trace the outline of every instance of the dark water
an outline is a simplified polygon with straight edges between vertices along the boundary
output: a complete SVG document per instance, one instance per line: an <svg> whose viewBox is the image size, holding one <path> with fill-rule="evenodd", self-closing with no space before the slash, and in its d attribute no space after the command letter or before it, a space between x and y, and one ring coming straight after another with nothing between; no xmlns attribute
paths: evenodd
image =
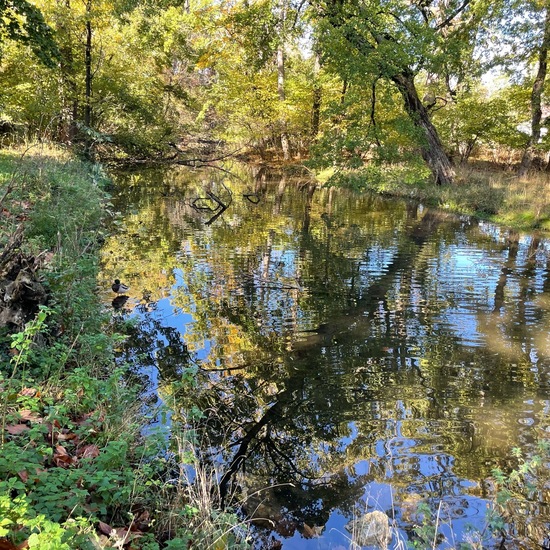
<svg viewBox="0 0 550 550"><path fill-rule="evenodd" d="M350 549L350 535L343 526L352 518L374 509L386 512L395 526L391 547L404 549L413 539L413 527L430 515L446 538L439 547L479 547L475 532L485 529L494 491L491 469L518 467L511 449L518 447L527 456L535 452L536 442L550 438L550 244L542 239L409 204L340 190L316 188L307 178L285 178L262 171L226 165L227 172L216 170L142 171L117 175L113 202L118 226L103 248L103 283L107 289L116 276L132 288L117 315L140 320L139 334L129 355L138 363L151 392L167 402L175 395L174 381L200 367L197 389L177 403L187 409L194 403L206 411L211 455L218 461L222 486L246 500L245 513L270 520L257 523L272 528L260 534L262 548L307 549ZM507 548L542 544L549 517L543 490L507 540Z"/></svg>

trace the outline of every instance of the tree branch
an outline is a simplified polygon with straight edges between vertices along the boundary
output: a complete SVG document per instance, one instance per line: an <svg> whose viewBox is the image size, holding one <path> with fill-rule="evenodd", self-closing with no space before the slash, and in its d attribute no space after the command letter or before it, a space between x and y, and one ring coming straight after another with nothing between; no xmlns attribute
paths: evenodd
<svg viewBox="0 0 550 550"><path fill-rule="evenodd" d="M449 25L457 15L458 15L470 4L470 0L464 0L463 4L460 6L443 21L436 27L436 30L440 30L445 27Z"/></svg>

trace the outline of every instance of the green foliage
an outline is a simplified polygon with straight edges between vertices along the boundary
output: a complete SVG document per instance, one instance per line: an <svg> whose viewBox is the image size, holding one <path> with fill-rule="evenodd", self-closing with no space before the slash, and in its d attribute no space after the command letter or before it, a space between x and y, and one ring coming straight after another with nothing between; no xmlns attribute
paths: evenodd
<svg viewBox="0 0 550 550"><path fill-rule="evenodd" d="M169 540L165 546L166 550L187 550L188 546L192 539L191 535L181 538L179 537Z"/></svg>
<svg viewBox="0 0 550 550"><path fill-rule="evenodd" d="M32 182L28 189L29 199L36 205L31 214L27 235L31 239L40 237L41 245L52 248L58 243L59 234L66 239L64 244L72 249L92 244L103 215L103 202L106 197L102 188L107 180L97 167L75 162L64 164L43 161L37 165L36 170L30 177Z"/></svg>
<svg viewBox="0 0 550 550"><path fill-rule="evenodd" d="M52 467L47 464L52 458L52 448L42 444L33 452L22 452L20 446L13 442L8 442L3 447L0 469L5 482L0 482L0 495L8 495L16 502L23 502L30 517L35 519L35 523L29 526L49 530L56 528L59 534L70 534L77 526L70 522L71 517L89 517L84 525L78 526L79 533L83 527L90 531L95 517L106 517L130 501L135 481L134 470L128 462L127 446L115 443L107 444L96 461L82 460L79 468ZM89 518L91 510L94 515ZM26 538L30 534L25 532Z"/></svg>
<svg viewBox="0 0 550 550"><path fill-rule="evenodd" d="M13 371L12 376L15 376L18 367L29 365L32 346L34 340L37 335L47 327L45 322L47 317L51 310L45 306L39 306L39 310L35 318L26 324L23 331L11 335L11 348L16 350L17 354L11 359L13 366Z"/></svg>
<svg viewBox="0 0 550 550"><path fill-rule="evenodd" d="M503 189L489 187L486 181L476 179L472 177L468 185L459 190L453 189L445 189L441 191L439 198L439 204L445 208L453 211L470 213L482 218L486 218L499 212L503 207L505 196Z"/></svg>
<svg viewBox="0 0 550 550"><path fill-rule="evenodd" d="M67 522L64 526L48 519L45 515L37 514L28 500L23 494L12 498L10 494L18 487L19 483L13 479L6 482L0 482L0 522L0 537L9 537L15 532L17 534L11 537L13 543L17 544L26 540L29 548L52 550L70 550L80 547L84 533L91 530L91 525L85 520L81 518Z"/></svg>
<svg viewBox="0 0 550 550"><path fill-rule="evenodd" d="M84 4L61 5L44 0L38 3L59 38L61 46L55 71L34 63L29 64L27 48L6 48L2 77L7 92L2 107L3 118L26 129L27 136L48 137L73 144L77 150L84 150L84 143L92 147L93 152L110 150L119 154L152 155L166 150L168 142L179 142L178 132L193 121L194 113L189 116L190 95L187 90L187 79L193 81L192 68L185 65L195 56L188 40L193 19L183 6L125 6L102 1L93 1L89 15ZM80 39L89 18L93 33L92 54L95 63L92 81L93 94L90 107L93 115L90 127L84 125L84 108L87 104L85 84L84 41Z"/></svg>
<svg viewBox="0 0 550 550"><path fill-rule="evenodd" d="M502 96L484 97L482 91L475 93L471 91L458 98L443 111L439 111L434 115L442 136L455 159L465 161L481 147L497 147L501 145L520 145L521 137L515 126L519 121L512 118L508 110L509 104Z"/></svg>
<svg viewBox="0 0 550 550"><path fill-rule="evenodd" d="M106 176L96 167L63 159L55 160L51 157L29 155L29 159L20 160L20 170L25 175L14 191L14 199L33 208L24 213L27 218L25 251L34 255L45 255L48 249L55 249L59 252L50 260L50 268L42 274L50 295L47 312L49 317L47 334L62 333L57 341L48 346L34 345L27 353L25 364L32 376L56 376L69 362L97 359L98 364L105 360L111 350L111 341L101 328L105 318L95 296L98 265L96 257L92 253L101 235L101 225L106 197L104 190ZM32 340L32 335L19 334L22 343Z"/></svg>
<svg viewBox="0 0 550 550"><path fill-rule="evenodd" d="M326 58L334 70L341 71L342 78L359 80L365 74L391 79L406 68L418 72L423 69L434 74L441 74L447 71L454 74L464 70L464 65L470 62L470 57L463 54L472 47L472 31L477 21L474 11L485 9L482 3L469 7L464 13L450 5L432 11L422 4L394 0L390 2L372 2L366 5L352 1L341 3L338 7L320 2L315 3L318 32L318 39L323 45ZM444 32L447 20L453 22L455 33ZM474 16L469 20L468 15Z"/></svg>
<svg viewBox="0 0 550 550"><path fill-rule="evenodd" d="M189 39L193 31L194 18L187 13L183 6L169 6L164 9L138 6L126 14L124 27L117 25L104 31L108 41L117 45L115 53L106 60L95 80L96 88L102 92L95 105L96 123L103 133L111 136L112 143L123 153L139 156L150 156L166 152L169 142L179 142L181 132L194 123L195 111L193 92L189 89L194 78L192 71L196 55Z"/></svg>
<svg viewBox="0 0 550 550"><path fill-rule="evenodd" d="M545 464L547 459L550 458L550 443L546 440L538 440L536 452L526 457L524 451L520 448L513 448L511 454L517 461L517 466L506 475L500 468L493 469L492 473L495 481L499 486L501 490L499 494L499 498L508 498L513 494L520 498L531 499L536 496L537 491L543 487L546 482L545 475L546 471Z"/></svg>
<svg viewBox="0 0 550 550"><path fill-rule="evenodd" d="M490 517L489 525L493 532L501 534L509 533L516 536L525 536L533 540L542 540L547 534L547 526L545 515L540 509L548 486L548 473L547 464L550 457L550 443L545 439L538 439L536 446L528 455L523 449L517 448L512 449L511 454L516 462L516 466L508 471L498 468L493 469L492 476L497 488L494 508Z"/></svg>
<svg viewBox="0 0 550 550"><path fill-rule="evenodd" d="M419 503L417 512L422 518L422 524L414 528L414 532L416 537L412 543L413 548L432 548L437 538L437 520L430 507L426 502Z"/></svg>
<svg viewBox="0 0 550 550"><path fill-rule="evenodd" d="M77 456L71 442L61 454L61 439L55 447L53 438L63 433L73 433L68 442L90 437L90 425L79 425L74 421L89 411L111 408L117 415L135 401L134 392L123 393L120 388L121 372L116 370L111 377L96 379L93 370L101 367L110 355L108 343L100 352L89 353L77 343L76 335L86 331L81 343L97 340L97 335L106 340L97 311L100 306L94 296L97 267L90 268L88 261L91 256L82 252L93 244L91 237L101 221L103 195L98 186L101 176L97 171L82 168L78 163L64 163L63 168L51 158L29 155L28 159L18 160L20 171L27 175L15 186L19 199L29 204L29 235L34 239L28 248L48 246L58 248L57 261L51 262L50 283L61 275L55 268L71 264L70 274L65 273L62 285L50 284L50 291L54 293L49 306L40 308L35 319L26 324L23 330L11 335L11 348L15 353L2 369L9 377L9 391L5 391L2 409L2 448L0 462L0 496L10 518L10 526L2 525L14 540L26 540L31 548L77 548L76 537L92 528L91 520L80 522L71 518L89 516L88 506L92 495L97 509L105 514L129 499L133 478L127 450L107 442L97 463L105 467L100 474L94 461L79 459L80 468L59 467L66 457ZM63 370L73 365L78 356L96 362L93 369L69 371L66 389L59 385ZM52 336L61 326L70 338L53 340ZM95 491L94 484L111 482L111 490ZM30 425L21 424L22 410L27 411ZM95 317L95 322L83 325L80 321ZM64 402L58 399L66 391L69 398ZM76 394L84 398L76 402ZM30 209L36 200L36 210ZM55 229L48 234L51 225Z"/></svg>
<svg viewBox="0 0 550 550"><path fill-rule="evenodd" d="M47 25L41 12L36 6L24 0L16 0L9 2L2 2L0 5L0 31L4 39L7 38L30 46L34 54L46 65L52 66L59 60L59 51L54 39L52 29Z"/></svg>
<svg viewBox="0 0 550 550"><path fill-rule="evenodd" d="M225 23L229 28L232 36L237 40L243 51L243 64L251 75L264 68L273 61L280 38L277 33L278 20L272 9L272 3L268 0L264 0L257 3L239 6L227 16Z"/></svg>
<svg viewBox="0 0 550 550"><path fill-rule="evenodd" d="M350 86L346 88L345 95L340 95L337 90L331 90L323 104L320 133L310 151L311 157L306 163L309 167L317 169L333 166L343 169L359 169L365 165L398 164L410 163L418 168L418 144L421 140L421 136L409 117L400 111L402 100L388 84L381 80L375 79L360 86Z"/></svg>
<svg viewBox="0 0 550 550"><path fill-rule="evenodd" d="M359 170L343 170L335 172L327 179L325 185L347 188L357 190L371 191L382 194L412 198L420 198L421 196L428 201L430 191L437 193L437 189L427 185L429 178L429 173L425 166L411 164L399 166L380 163L372 163Z"/></svg>

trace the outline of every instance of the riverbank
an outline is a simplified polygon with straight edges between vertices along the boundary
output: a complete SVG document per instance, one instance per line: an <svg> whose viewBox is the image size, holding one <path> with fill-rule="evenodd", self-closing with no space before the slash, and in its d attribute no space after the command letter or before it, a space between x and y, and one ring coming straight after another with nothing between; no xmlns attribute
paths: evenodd
<svg viewBox="0 0 550 550"><path fill-rule="evenodd" d="M0 465L0 539L7 548L26 547L68 549L89 547L108 535L98 530L99 520L117 527L130 526L132 516L139 517L132 505L144 497L137 491L136 452L140 428L135 402L139 391L123 370L114 366L113 349L118 337L109 325L109 318L96 297L97 249L102 237L101 228L107 204L106 178L98 168L80 163L64 151L36 146L23 150L2 152L0 159L3 261L0 267L4 292L3 311L19 309L19 318L11 314L1 330L1 417L2 427ZM42 290L34 301L23 295L9 297L6 289L23 278L28 282L18 287L20 295L31 285ZM121 530L116 537L126 536Z"/></svg>
<svg viewBox="0 0 550 550"><path fill-rule="evenodd" d="M99 268L98 253L111 207L108 192L109 180L98 166L81 163L66 151L39 145L24 149L0 152L0 205L3 222L0 232L0 287L2 298L0 337L0 544L1 549L32 548L63 550L110 548L186 548L189 540L226 539L237 519L225 513L222 524L207 523L204 518L213 512L206 502L194 502L177 471L185 461L170 447L173 443L164 432L148 429L147 439L141 436L149 421L142 411L142 382L131 368L115 360L116 350L124 342L124 323L100 302L97 278Z"/></svg>
<svg viewBox="0 0 550 550"><path fill-rule="evenodd" d="M437 186L430 182L431 177L425 166L368 166L362 169L336 173L330 170L318 175L322 183L331 182L336 185L371 191L388 196L414 199L429 207L439 208L452 212L469 215L520 231L533 231L550 232L550 175L545 172L533 172L522 178L518 177L514 170L502 167L489 162L477 160L456 167L456 184L452 186Z"/></svg>

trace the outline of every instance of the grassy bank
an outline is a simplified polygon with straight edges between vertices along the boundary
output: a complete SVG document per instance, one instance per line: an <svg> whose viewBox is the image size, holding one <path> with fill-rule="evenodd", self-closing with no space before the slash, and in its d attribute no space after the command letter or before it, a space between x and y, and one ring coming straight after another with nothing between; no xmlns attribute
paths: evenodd
<svg viewBox="0 0 550 550"><path fill-rule="evenodd" d="M98 248L103 238L102 227L109 210L106 178L98 167L84 164L59 149L34 148L0 152L0 207L3 222L0 231L0 284L2 325L0 331L0 546L3 550L18 548L64 550L108 548L140 548L145 549L201 547L225 547L236 521L233 515L225 514L221 523L212 521L213 505L206 496L196 497L181 472L183 463L193 461L184 433L174 425L172 438L150 432L146 439L141 434L148 421L144 416L140 397L141 385L128 368L115 362L115 347L123 341L110 312L99 302L96 284L98 269Z"/></svg>
<svg viewBox="0 0 550 550"><path fill-rule="evenodd" d="M427 206L435 207L462 214L470 215L515 229L529 231L535 230L550 231L550 174L543 172L533 172L524 178L518 178L513 171L504 169L486 162L476 161L456 167L456 184L452 186L437 186L430 182L431 177L426 167L421 164L413 166L379 166L371 165L359 170L336 173L328 171L320 175L320 181L333 184L368 190L390 196L410 198L420 201Z"/></svg>
<svg viewBox="0 0 550 550"><path fill-rule="evenodd" d="M20 323L17 318L1 329L0 366L1 406L0 505L0 534L7 544L56 549L84 547L98 538L98 519L124 525L141 495L136 490L135 465L139 428L135 406L137 390L113 362L113 346L117 335L104 332L109 320L95 296L97 265L96 250L106 197L103 188L106 180L98 170L75 161L61 151L34 147L24 151L3 152L0 157L0 169L3 224L1 238L4 251L9 250L14 260L2 266L3 286L25 272L40 298L23 306ZM11 246L17 233L23 236Z"/></svg>

